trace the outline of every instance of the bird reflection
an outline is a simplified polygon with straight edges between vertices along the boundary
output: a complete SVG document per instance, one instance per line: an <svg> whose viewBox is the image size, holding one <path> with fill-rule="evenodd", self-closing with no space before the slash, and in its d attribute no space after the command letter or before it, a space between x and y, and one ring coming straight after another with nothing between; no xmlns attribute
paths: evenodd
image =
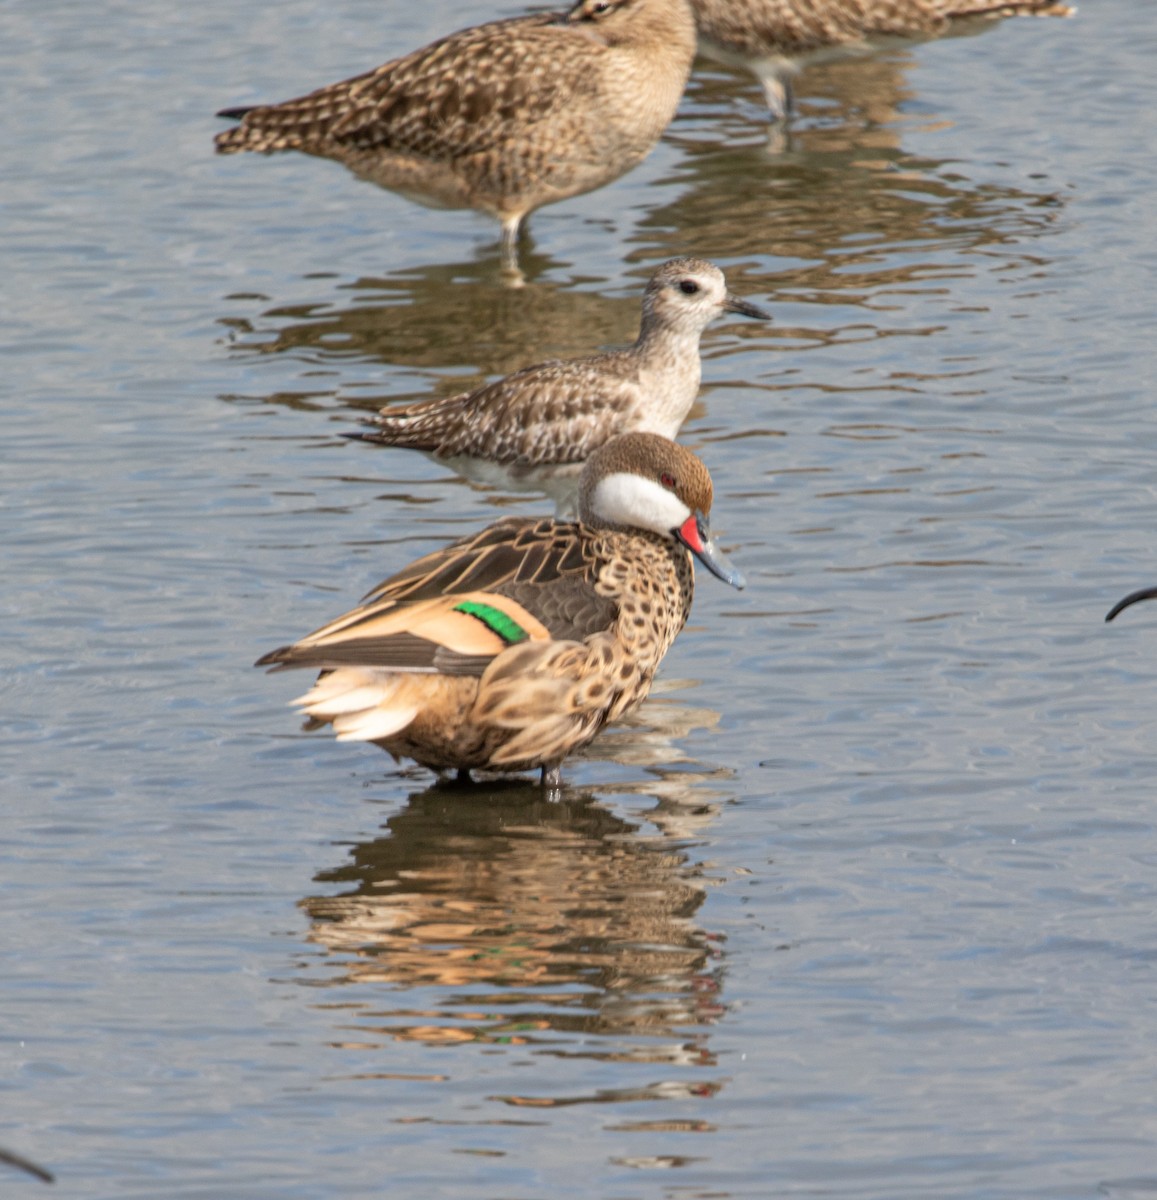
<svg viewBox="0 0 1157 1200"><path fill-rule="evenodd" d="M436 1043L540 1043L563 1054L559 1034L609 1034L613 1041L568 1052L608 1059L672 1063L709 1061L706 1047L683 1031L711 1024L720 1016L721 950L694 920L706 893L698 870L679 841L646 834L641 824L618 815L589 795L566 794L550 802L538 788L521 785L445 785L414 794L388 822L385 835L353 846L347 864L318 874L318 882L340 886L338 894L309 897L301 903L311 922L310 939L327 950L328 987L353 987L359 1000L343 996L340 1006L347 1029L353 1007L358 1045L376 1037Z"/></svg>
<svg viewBox="0 0 1157 1200"><path fill-rule="evenodd" d="M899 145L901 130L917 97L905 74L913 59L908 52L894 51L860 59L831 62L811 67L801 78L807 93L798 98L798 121L768 127L764 109L735 104L737 89L747 87L746 72L702 61L689 86L687 100L669 136L680 142L688 135L720 147L742 142L778 154Z"/></svg>
<svg viewBox="0 0 1157 1200"><path fill-rule="evenodd" d="M333 285L317 280L318 298L310 303L275 304L254 315L230 315L219 322L229 330L230 349L239 356L289 355L311 368L341 366L353 361L393 367L389 380L364 374L359 380L341 383L332 396L343 405L375 412L388 402L457 394L538 360L583 355L596 347L633 342L638 326L638 287L611 297L574 287L555 277L559 265L545 259L531 258L526 285L517 291L495 288L490 266L476 262L435 265ZM254 296L238 296L233 302L252 308ZM649 270L639 271L640 287Z"/></svg>
<svg viewBox="0 0 1157 1200"><path fill-rule="evenodd" d="M720 139L715 122L696 115L717 106L724 81L717 75L703 74L694 83L696 102L673 129L685 153L669 183L680 185L672 201L655 207L640 220L634 255L649 260L683 244L692 230L697 252L708 257L778 256L787 265L769 278L728 266L734 289L790 292L795 300L871 305L881 288L929 279L949 269L959 275L962 251L1017 243L1054 227L1063 199L1056 189L1033 191L967 179L957 163L916 157L902 149L903 108L912 96L903 74L904 55L891 55L862 62L831 64L813 73L825 99L823 120L791 128L781 155L767 153L763 124L731 122L737 136ZM742 332L767 337L783 336L780 328Z"/></svg>

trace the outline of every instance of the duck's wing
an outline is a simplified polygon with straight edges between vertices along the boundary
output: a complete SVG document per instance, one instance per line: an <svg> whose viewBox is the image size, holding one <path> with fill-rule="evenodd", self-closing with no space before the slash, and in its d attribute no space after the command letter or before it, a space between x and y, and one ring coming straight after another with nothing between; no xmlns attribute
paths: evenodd
<svg viewBox="0 0 1157 1200"><path fill-rule="evenodd" d="M520 642L579 642L611 625L618 610L614 602L598 593L592 582L592 539L582 526L544 520L510 519L416 561L374 589L355 609L299 641L263 656L256 665L282 669L310 667L326 670L357 666L395 671L480 676L495 657Z"/></svg>

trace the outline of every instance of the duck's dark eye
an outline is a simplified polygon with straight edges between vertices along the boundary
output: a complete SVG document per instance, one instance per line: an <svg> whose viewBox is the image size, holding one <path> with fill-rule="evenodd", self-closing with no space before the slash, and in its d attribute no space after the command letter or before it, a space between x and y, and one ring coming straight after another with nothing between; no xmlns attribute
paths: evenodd
<svg viewBox="0 0 1157 1200"><path fill-rule="evenodd" d="M679 282L679 287L680 291L687 295L691 295L700 291L700 287L698 283L693 280L686 279Z"/></svg>
<svg viewBox="0 0 1157 1200"><path fill-rule="evenodd" d="M589 4L587 11L589 17L597 17L603 15L611 10L613 4L608 0L594 0L594 2Z"/></svg>
<svg viewBox="0 0 1157 1200"><path fill-rule="evenodd" d="M676 479L670 473L664 472L660 475L659 480L662 486L670 490L675 490L677 487Z"/></svg>

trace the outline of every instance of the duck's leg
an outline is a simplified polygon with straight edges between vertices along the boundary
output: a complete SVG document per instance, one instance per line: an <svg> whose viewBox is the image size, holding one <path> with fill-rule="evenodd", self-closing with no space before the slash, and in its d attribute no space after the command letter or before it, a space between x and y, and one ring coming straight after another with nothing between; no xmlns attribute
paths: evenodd
<svg viewBox="0 0 1157 1200"><path fill-rule="evenodd" d="M550 766L543 765L541 784L543 790L553 793L561 792L562 783L561 776L561 763Z"/></svg>
<svg viewBox="0 0 1157 1200"><path fill-rule="evenodd" d="M470 770L469 768L459 768L456 773L455 782L459 785L469 785L473 782Z"/></svg>

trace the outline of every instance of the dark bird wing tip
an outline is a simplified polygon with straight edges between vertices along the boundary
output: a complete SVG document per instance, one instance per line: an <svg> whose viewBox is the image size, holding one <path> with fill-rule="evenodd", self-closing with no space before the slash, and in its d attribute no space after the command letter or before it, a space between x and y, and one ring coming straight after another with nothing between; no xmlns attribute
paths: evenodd
<svg viewBox="0 0 1157 1200"><path fill-rule="evenodd" d="M288 665L285 661L286 655L292 650L292 646L284 646L263 655L253 663L254 667L268 667L272 671L286 669Z"/></svg>

